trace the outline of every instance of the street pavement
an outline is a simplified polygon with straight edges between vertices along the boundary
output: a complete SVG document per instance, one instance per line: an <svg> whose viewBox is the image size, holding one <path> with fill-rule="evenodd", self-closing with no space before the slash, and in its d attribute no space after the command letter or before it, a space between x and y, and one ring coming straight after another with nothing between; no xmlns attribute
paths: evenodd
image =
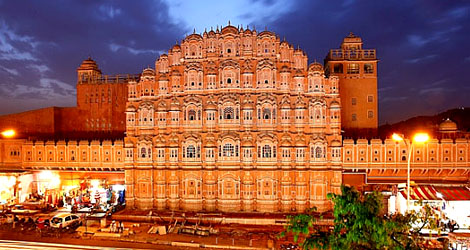
<svg viewBox="0 0 470 250"><path fill-rule="evenodd" d="M97 246L74 245L66 244L51 243L37 242L26 241L4 240L0 240L0 249L26 249L31 250L35 249L62 250L82 250L91 249L114 250L118 250L137 249L135 248L117 248Z"/></svg>

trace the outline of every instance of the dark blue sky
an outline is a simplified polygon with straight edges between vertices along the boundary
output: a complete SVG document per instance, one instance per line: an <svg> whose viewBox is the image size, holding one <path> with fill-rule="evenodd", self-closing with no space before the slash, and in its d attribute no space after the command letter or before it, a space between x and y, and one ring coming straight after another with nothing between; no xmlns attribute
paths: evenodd
<svg viewBox="0 0 470 250"><path fill-rule="evenodd" d="M0 0L0 114L12 113L49 106L75 106L75 95L76 69L83 60L91 54L105 74L138 73L146 66L152 65L159 54L168 50L175 43L194 30L201 33L206 29L227 24L229 19L233 25L255 26L257 30L263 30L267 27L289 42L305 50L311 60L322 61L329 49L339 47L343 37L351 31L363 38L365 48L377 48L379 60L379 123L394 122L418 115L430 115L453 107L470 106L470 79L467 74L470 68L470 2L433 0L414 1L376 0L319 1L311 0L276 0L204 1L200 0L132 1L12 1Z"/></svg>

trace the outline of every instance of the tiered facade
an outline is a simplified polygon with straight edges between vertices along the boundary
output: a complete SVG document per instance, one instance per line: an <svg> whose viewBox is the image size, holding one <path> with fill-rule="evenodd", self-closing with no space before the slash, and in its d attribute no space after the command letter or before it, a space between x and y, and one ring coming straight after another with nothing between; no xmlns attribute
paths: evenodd
<svg viewBox="0 0 470 250"><path fill-rule="evenodd" d="M337 77L325 78L322 64L314 63L307 67L307 57L303 52L280 40L275 34L265 31L258 34L254 31L227 26L220 31L190 35L156 61L156 70L145 69L139 81L129 83L125 146L126 161L125 167L127 203L138 208L147 208L236 211L295 211L314 205L322 209L327 208L326 193L337 192L341 184L341 111Z"/></svg>
<svg viewBox="0 0 470 250"><path fill-rule="evenodd" d="M127 206L131 208L152 208L191 211L223 211L298 212L315 205L322 211L330 206L325 194L338 191L342 184L389 190L406 181L409 145L388 140L342 140L342 134L369 134L377 129L377 62L375 50L362 49L362 39L353 35L345 38L340 49L330 51L325 60L326 70L318 63L307 64L308 60L304 52L283 41L271 32L239 29L230 25L219 30L190 35L157 60L154 69L147 68L139 75L103 76L95 61L88 59L77 69L77 108L49 108L6 116L0 118L0 129L13 128L21 135L40 135L51 140L0 139L0 178L11 182L0 186L0 194L12 192L11 196L27 195L41 184L40 174L45 170L59 173L61 180L60 185L54 188L58 193L93 179L105 184L125 184ZM411 157L411 179L420 184L468 184L470 179L470 139L458 131L458 125L448 120L441 124L438 135L424 145L414 145ZM60 137L73 134L89 140L55 139L58 133ZM22 177L35 175L32 185L21 183ZM115 140L100 140L102 135Z"/></svg>

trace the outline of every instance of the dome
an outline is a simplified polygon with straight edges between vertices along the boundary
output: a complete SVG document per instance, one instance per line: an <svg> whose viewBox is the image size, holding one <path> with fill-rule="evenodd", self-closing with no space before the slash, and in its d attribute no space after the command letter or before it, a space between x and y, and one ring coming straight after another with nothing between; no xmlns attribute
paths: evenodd
<svg viewBox="0 0 470 250"><path fill-rule="evenodd" d="M161 75L160 73L160 76L158 80L161 81L168 81L169 79L167 74L166 73L162 73Z"/></svg>
<svg viewBox="0 0 470 250"><path fill-rule="evenodd" d="M310 64L308 70L311 71L319 71L323 72L324 71L323 66L323 65L317 62L313 62L315 63Z"/></svg>
<svg viewBox="0 0 470 250"><path fill-rule="evenodd" d="M171 50L174 51L180 51L181 50L181 46L179 44L175 44L172 48Z"/></svg>
<svg viewBox="0 0 470 250"><path fill-rule="evenodd" d="M97 63L89 57L87 59L83 61L78 69L79 70L93 70L100 71L101 74L101 72L98 67Z"/></svg>
<svg viewBox="0 0 470 250"><path fill-rule="evenodd" d="M291 71L289 67L285 65L283 66L282 67L280 71L280 73L290 73Z"/></svg>
<svg viewBox="0 0 470 250"><path fill-rule="evenodd" d="M229 25L222 28L221 33L224 34L230 34L228 33L236 34L238 33L238 29L235 27L231 25L230 26L230 22Z"/></svg>
<svg viewBox="0 0 470 250"><path fill-rule="evenodd" d="M333 140L331 143L331 147L341 147L342 145L340 141L338 140Z"/></svg>
<svg viewBox="0 0 470 250"><path fill-rule="evenodd" d="M155 76L155 72L154 70L150 68L147 68L143 70L142 75L143 77L148 76Z"/></svg>
<svg viewBox="0 0 470 250"><path fill-rule="evenodd" d="M330 104L330 108L333 109L340 109L340 104L335 100L333 100Z"/></svg>
<svg viewBox="0 0 470 250"><path fill-rule="evenodd" d="M446 120L442 122L439 126L439 132L444 133L452 132L456 132L457 130L457 124L448 118Z"/></svg>
<svg viewBox="0 0 470 250"><path fill-rule="evenodd" d="M265 30L265 31L260 32L258 35L259 37L266 36L275 36L275 34L273 32Z"/></svg>
<svg viewBox="0 0 470 250"><path fill-rule="evenodd" d="M241 147L253 147L253 143L252 140L243 140L241 144Z"/></svg>
<svg viewBox="0 0 470 250"><path fill-rule="evenodd" d="M208 37L212 38L216 36L216 34L212 29L207 33Z"/></svg>
<svg viewBox="0 0 470 250"><path fill-rule="evenodd" d="M193 40L201 41L203 39L201 35L196 33L193 33L186 37L185 41L186 39L186 41Z"/></svg>
<svg viewBox="0 0 470 250"><path fill-rule="evenodd" d="M294 77L304 77L304 74L301 69L297 69L294 74Z"/></svg>

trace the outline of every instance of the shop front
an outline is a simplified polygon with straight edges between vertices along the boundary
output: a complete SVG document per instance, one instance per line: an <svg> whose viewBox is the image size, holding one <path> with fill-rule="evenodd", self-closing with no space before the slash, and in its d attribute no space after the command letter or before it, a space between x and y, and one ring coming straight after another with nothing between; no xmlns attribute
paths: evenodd
<svg viewBox="0 0 470 250"><path fill-rule="evenodd" d="M0 205L5 206L3 205L8 205L14 202L16 197L17 189L17 176L13 174L4 174L0 176Z"/></svg>
<svg viewBox="0 0 470 250"><path fill-rule="evenodd" d="M24 187L20 201L24 204L32 204L37 203L47 207L66 207L73 210L85 207L106 207L125 203L124 172L63 171L38 171L32 173L30 178L25 178L23 185Z"/></svg>
<svg viewBox="0 0 470 250"><path fill-rule="evenodd" d="M456 222L460 228L464 228L468 229L470 226L470 212L468 209L470 206L470 189L466 186L445 186L423 185L418 186L412 186L410 192L410 210L418 211L422 208L422 204L428 204L436 210L436 211L444 221L452 220ZM398 212L403 213L406 211L407 201L407 195L406 188L399 191L394 201Z"/></svg>

